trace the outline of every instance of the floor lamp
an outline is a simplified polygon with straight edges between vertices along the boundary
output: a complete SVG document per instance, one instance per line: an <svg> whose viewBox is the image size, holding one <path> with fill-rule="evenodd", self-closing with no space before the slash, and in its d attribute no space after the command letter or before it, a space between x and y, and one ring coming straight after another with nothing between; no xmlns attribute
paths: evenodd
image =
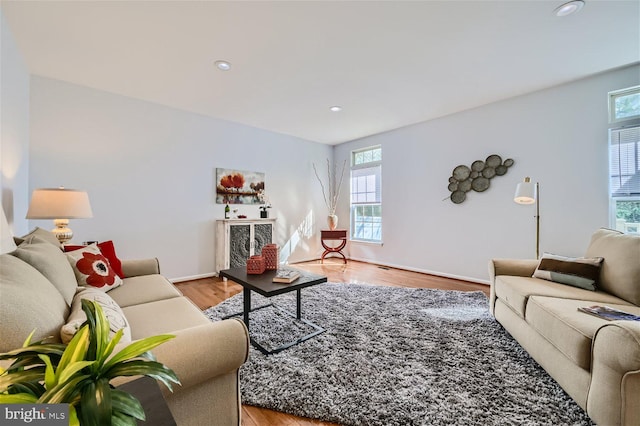
<svg viewBox="0 0 640 426"><path fill-rule="evenodd" d="M540 258L539 252L540 230L540 211L539 207L540 205L539 201L540 193L539 184L537 181L534 185L528 176L526 177L523 182L518 183L514 199L515 203L527 205L536 203L536 213L535 217L536 221L536 259Z"/></svg>

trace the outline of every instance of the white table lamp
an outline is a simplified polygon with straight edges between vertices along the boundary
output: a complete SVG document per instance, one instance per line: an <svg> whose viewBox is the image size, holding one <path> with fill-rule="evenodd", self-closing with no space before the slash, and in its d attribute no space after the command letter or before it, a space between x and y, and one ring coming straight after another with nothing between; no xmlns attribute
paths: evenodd
<svg viewBox="0 0 640 426"><path fill-rule="evenodd" d="M69 219L89 218L93 217L88 195L85 191L80 191L61 187L59 188L47 188L34 190L26 217L28 219L53 219L56 226L52 231L56 236L62 245L71 240L73 236L73 231L68 227Z"/></svg>

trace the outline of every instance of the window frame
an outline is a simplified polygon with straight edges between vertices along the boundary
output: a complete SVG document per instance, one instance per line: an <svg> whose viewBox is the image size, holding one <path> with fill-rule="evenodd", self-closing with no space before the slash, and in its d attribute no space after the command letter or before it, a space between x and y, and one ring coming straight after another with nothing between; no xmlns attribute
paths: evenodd
<svg viewBox="0 0 640 426"><path fill-rule="evenodd" d="M351 151L350 158L350 175L349 179L350 193L350 228L349 237L350 241L361 243L383 244L382 217L382 145L375 145ZM373 202L353 203L353 197L354 181L353 172L358 170L375 168L379 168L377 175L379 176L377 184L380 187L375 191L379 196L377 202ZM379 225L380 239L369 239L356 236L356 217L355 213L356 209L364 206L379 206L380 212L380 221ZM356 164L356 158L358 154L369 151L373 152L377 150L380 150L380 159L363 162ZM366 216L370 218L375 216Z"/></svg>
<svg viewBox="0 0 640 426"><path fill-rule="evenodd" d="M617 99L622 97L636 94L636 95L640 96L640 85L614 91L608 93L609 122L609 123L613 124L617 124L631 120L640 122L640 112L637 114L629 117L617 118L615 110L615 102Z"/></svg>
<svg viewBox="0 0 640 426"><path fill-rule="evenodd" d="M612 148L615 143L620 144L620 140L614 143L614 138L615 134L626 130L637 129L640 131L640 123L637 124L617 126L609 129L608 154L608 176L609 180L608 185L609 189L608 193L609 199L609 220L610 228L618 230L622 232L635 234L640 232L640 227L637 222L627 222L625 221L621 224L618 223L617 212L617 203L620 201L625 201L640 202L640 192L637 194L634 192L627 195L614 195L612 179L617 176L621 176L620 164L618 164L618 170L614 170L612 156L614 150ZM640 138L635 142L626 142L635 144L633 157L636 163L634 166L636 170L634 174L640 173ZM639 232L629 231L627 225L630 225Z"/></svg>

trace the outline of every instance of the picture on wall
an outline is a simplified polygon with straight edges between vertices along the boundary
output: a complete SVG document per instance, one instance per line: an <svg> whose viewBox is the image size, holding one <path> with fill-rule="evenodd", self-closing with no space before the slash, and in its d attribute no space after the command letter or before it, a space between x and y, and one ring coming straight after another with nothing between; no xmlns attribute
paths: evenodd
<svg viewBox="0 0 640 426"><path fill-rule="evenodd" d="M216 168L216 204L262 204L260 196L264 193L265 185L265 174L260 172L244 171L221 168Z"/></svg>

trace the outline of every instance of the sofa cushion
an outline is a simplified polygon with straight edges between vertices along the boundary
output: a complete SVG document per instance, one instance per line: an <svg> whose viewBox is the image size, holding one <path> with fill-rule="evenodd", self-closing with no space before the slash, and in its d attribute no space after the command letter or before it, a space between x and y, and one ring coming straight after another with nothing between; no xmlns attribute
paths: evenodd
<svg viewBox="0 0 640 426"><path fill-rule="evenodd" d="M35 329L33 341L37 341L52 336L52 341L60 341L59 332L69 312L69 308L59 291L38 271L30 265L18 258L9 254L2 254L0 258L0 352L5 352L20 347L31 332Z"/></svg>
<svg viewBox="0 0 640 426"><path fill-rule="evenodd" d="M529 298L526 310L526 320L528 324L568 358L583 369L588 370L591 362L590 351L593 337L601 322L585 318L585 314L578 311L578 307L589 306L588 302L576 300L538 296L533 296Z"/></svg>
<svg viewBox="0 0 640 426"><path fill-rule="evenodd" d="M585 255L587 257L603 257L599 287L604 291L608 292L636 305L640 305L640 235L624 234L620 232L607 229L600 229L594 233Z"/></svg>
<svg viewBox="0 0 640 426"><path fill-rule="evenodd" d="M126 307L123 311L130 324L132 332L132 339L136 340L146 337L159 334L169 333L199 325L210 323L207 317L202 314L202 312L185 297L177 297L158 301Z"/></svg>
<svg viewBox="0 0 640 426"><path fill-rule="evenodd" d="M60 336L63 343L68 343L87 320L86 314L82 309L82 300L86 299L97 302L102 309L110 325L110 337L112 337L121 329L123 329L123 334L119 343L124 343L131 342L131 332L129 324L124 314L119 306L107 293L92 287L79 287L73 299L71 311L66 323L60 330Z"/></svg>
<svg viewBox="0 0 640 426"><path fill-rule="evenodd" d="M532 296L529 300L526 311L526 322L562 353L583 369L589 370L591 366L591 349L593 338L597 330L609 321L578 311L578 308L594 305L591 302L548 297ZM640 307L625 304L624 305L609 303L605 305L635 314L640 316Z"/></svg>
<svg viewBox="0 0 640 426"><path fill-rule="evenodd" d="M603 258L574 258L557 255L549 253L544 253L536 269L533 274L533 277L594 291L596 288L600 273L600 268Z"/></svg>
<svg viewBox="0 0 640 426"><path fill-rule="evenodd" d="M29 233L21 237L14 237L14 242L15 240L16 245L19 245L27 239L32 236L36 236L48 242L57 248L61 249L60 243L56 236L51 232L41 228L37 227Z"/></svg>
<svg viewBox="0 0 640 426"><path fill-rule="evenodd" d="M125 307L140 304L182 296L182 293L170 282L164 276L157 274L125 278L123 281L123 285L110 291L109 294L121 307Z"/></svg>
<svg viewBox="0 0 640 426"><path fill-rule="evenodd" d="M544 296L568 299L574 299L595 302L619 304L628 304L627 302L613 295L599 291L590 291L557 283L536 278L501 275L495 278L495 288L496 296L517 313L520 317L525 318L526 304L530 296Z"/></svg>
<svg viewBox="0 0 640 426"><path fill-rule="evenodd" d="M115 272L107 259L100 251L96 244L91 245L66 253L67 258L73 269L77 280L78 286L92 286L106 292L123 284L122 280Z"/></svg>
<svg viewBox="0 0 640 426"><path fill-rule="evenodd" d="M76 277L66 257L61 250L38 236L29 236L24 240L12 254L35 268L47 278L61 294L67 304L70 305L77 287Z"/></svg>

